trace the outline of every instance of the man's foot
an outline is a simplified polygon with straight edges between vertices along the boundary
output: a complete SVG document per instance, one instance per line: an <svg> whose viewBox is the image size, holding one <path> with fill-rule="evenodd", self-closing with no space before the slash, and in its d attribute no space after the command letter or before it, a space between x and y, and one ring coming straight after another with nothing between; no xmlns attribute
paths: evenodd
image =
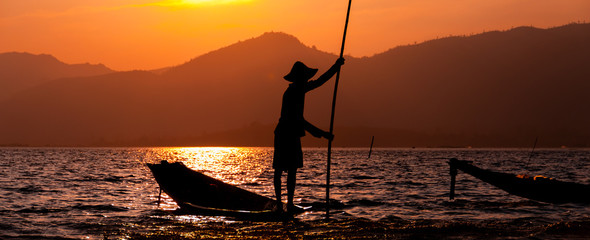
<svg viewBox="0 0 590 240"><path fill-rule="evenodd" d="M303 211L300 207L293 205L295 204L290 203L288 204L287 205L287 212L292 213L290 214L301 213Z"/></svg>
<svg viewBox="0 0 590 240"><path fill-rule="evenodd" d="M275 201L275 206L274 204L273 211L276 212L281 213L285 211L283 208L283 204L284 205L281 201Z"/></svg>

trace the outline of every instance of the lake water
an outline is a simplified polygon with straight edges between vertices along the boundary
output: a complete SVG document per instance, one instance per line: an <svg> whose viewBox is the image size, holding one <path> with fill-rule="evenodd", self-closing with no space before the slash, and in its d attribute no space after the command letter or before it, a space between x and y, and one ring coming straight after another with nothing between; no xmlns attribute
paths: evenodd
<svg viewBox="0 0 590 240"><path fill-rule="evenodd" d="M471 160L479 167L512 173L540 174L560 180L590 184L590 149L537 149L529 160L529 149L374 149L369 159L367 149L334 148L332 160L331 198L335 201L331 221L324 221L326 149L308 148L304 150L304 168L298 172L296 195L296 204L313 207L311 211L298 216L296 225L274 225L246 222L224 217L211 217L177 214L175 203L164 194L158 207L158 186L145 164L167 160L171 162L179 161L208 175L269 197L274 197L272 182L272 148L0 148L0 239L134 239L146 239L150 236L196 238L196 232L213 237L240 236L267 238L289 233L294 237L329 237L340 232L354 236L373 236L377 238L400 238L448 236L466 231L472 238L504 237L579 238L590 237L590 206L571 204L556 205L532 201L508 194L461 172L457 177L456 200L448 200L450 176L447 160L453 157L464 160ZM352 230L362 225L364 230Z"/></svg>

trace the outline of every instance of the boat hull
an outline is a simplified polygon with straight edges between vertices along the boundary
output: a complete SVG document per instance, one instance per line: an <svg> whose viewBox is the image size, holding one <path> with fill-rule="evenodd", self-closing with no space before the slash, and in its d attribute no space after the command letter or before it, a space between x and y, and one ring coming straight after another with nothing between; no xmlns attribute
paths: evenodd
<svg viewBox="0 0 590 240"><path fill-rule="evenodd" d="M276 201L272 199L240 188L205 175L199 172L190 169L180 162L170 163L163 161L159 164L147 164L159 186L161 190L171 197L179 206L181 211L205 215L221 215L238 217L269 218L278 218L286 216L284 211L276 211L286 209L284 202L278 207ZM299 208L297 212L304 212Z"/></svg>
<svg viewBox="0 0 590 240"><path fill-rule="evenodd" d="M469 162L455 159L450 159L449 164L451 167L451 174L456 173L457 169L462 171L514 195L542 202L561 204L562 203L575 203L590 204L590 185L569 182L565 182L543 177L528 177L482 169L473 165Z"/></svg>

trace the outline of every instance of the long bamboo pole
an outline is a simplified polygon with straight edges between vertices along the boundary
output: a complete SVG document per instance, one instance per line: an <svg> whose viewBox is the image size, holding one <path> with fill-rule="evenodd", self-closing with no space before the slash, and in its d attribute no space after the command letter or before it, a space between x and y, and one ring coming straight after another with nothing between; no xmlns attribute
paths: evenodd
<svg viewBox="0 0 590 240"><path fill-rule="evenodd" d="M329 202L330 196L329 198L330 192L330 180L331 162L332 142L332 138L328 142L327 162L326 187L326 219L328 219L330 215L330 206ZM340 70L338 70L335 81L333 98L332 105L331 115L330 126L329 130L332 135L333 133L334 124L335 108L337 96L337 91L339 82L340 74ZM349 0L347 11L346 19L342 41L340 56L342 59L344 50L347 30L349 20L350 10L352 0Z"/></svg>

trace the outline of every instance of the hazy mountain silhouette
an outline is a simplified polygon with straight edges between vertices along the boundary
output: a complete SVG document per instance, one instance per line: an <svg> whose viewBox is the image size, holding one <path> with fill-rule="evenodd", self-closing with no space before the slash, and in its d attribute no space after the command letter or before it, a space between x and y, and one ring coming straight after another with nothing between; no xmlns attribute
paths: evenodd
<svg viewBox="0 0 590 240"><path fill-rule="evenodd" d="M471 135L478 134L497 139L484 145L502 146L507 143L511 145L530 146L531 140L538 136L547 144L554 146L565 145L589 145L590 113L587 109L590 99L590 63L587 59L590 53L590 24L572 24L566 26L544 30L530 27L522 27L503 32L491 32L465 37L452 37L429 41L421 44L396 48L381 54L363 60L361 64L347 69L345 83L350 85L343 89L343 101L355 99L351 95L356 94L365 98L360 104L346 104L352 107L345 111L368 117L356 124L364 126L387 126L429 133ZM379 91L373 85L388 91Z"/></svg>
<svg viewBox="0 0 590 240"><path fill-rule="evenodd" d="M101 64L96 65L88 64L68 64L61 62L52 56L43 54L37 55L26 53L8 52L10 53L0 53L0 101L1 101L18 92L44 82L60 78L94 76L109 73L113 71Z"/></svg>
<svg viewBox="0 0 590 240"><path fill-rule="evenodd" d="M348 57L343 67L336 116L336 146L364 146L369 144L371 135L376 135L376 146L530 146L538 135L540 146L590 146L590 113L586 110L590 97L587 93L590 88L590 62L585 59L590 53L590 24L572 24L551 29L519 28L501 32L489 32L471 36L445 38L407 46L398 47L372 57L358 58ZM338 57L309 47L292 36L282 33L266 33L260 36L203 55L183 64L153 73L141 71L112 73L98 76L53 80L24 91L0 104L0 112L7 114L0 119L0 144L61 145L219 145L272 146L272 132L279 116L282 93L289 83L281 78L289 71L294 61L299 60L324 72ZM327 130L333 86L331 82L307 96L306 118ZM307 145L326 144L309 137L304 140Z"/></svg>

